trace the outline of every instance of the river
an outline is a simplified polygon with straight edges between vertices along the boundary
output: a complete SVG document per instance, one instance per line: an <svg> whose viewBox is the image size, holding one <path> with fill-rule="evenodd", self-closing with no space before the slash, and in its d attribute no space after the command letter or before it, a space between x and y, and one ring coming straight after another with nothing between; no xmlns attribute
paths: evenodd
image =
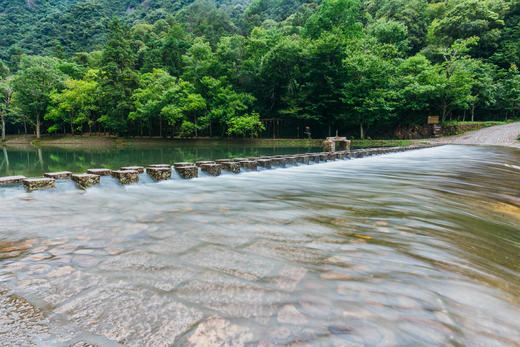
<svg viewBox="0 0 520 347"><path fill-rule="evenodd" d="M280 344L354 346L422 345L517 346L520 339L520 150L509 148L450 145L375 157L183 181L178 179L154 183L144 179L138 184L122 187L106 176L100 185L83 192L74 188L70 182L58 182L56 190L27 193L21 188L0 188L0 345L80 346L88 343L107 347L119 343L131 346L253 344L267 347Z"/></svg>

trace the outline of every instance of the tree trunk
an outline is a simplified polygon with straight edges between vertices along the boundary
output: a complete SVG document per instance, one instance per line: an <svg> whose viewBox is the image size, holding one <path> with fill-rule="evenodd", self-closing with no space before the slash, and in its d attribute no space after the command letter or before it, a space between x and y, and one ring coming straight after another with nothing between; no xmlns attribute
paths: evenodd
<svg viewBox="0 0 520 347"><path fill-rule="evenodd" d="M37 115L36 120L36 133L37 139L40 139L40 119L39 115Z"/></svg>
<svg viewBox="0 0 520 347"><path fill-rule="evenodd" d="M1 137L2 141L5 141L6 134L5 133L5 119L3 113L1 116L1 122L2 130Z"/></svg>
<svg viewBox="0 0 520 347"><path fill-rule="evenodd" d="M159 136L162 137L162 117L159 117Z"/></svg>
<svg viewBox="0 0 520 347"><path fill-rule="evenodd" d="M474 122L475 109L475 105L473 103L472 108L471 117L471 121Z"/></svg>
<svg viewBox="0 0 520 347"><path fill-rule="evenodd" d="M364 131L363 124L364 123L360 122L360 139L364 139L365 136Z"/></svg>
<svg viewBox="0 0 520 347"><path fill-rule="evenodd" d="M445 123L444 122L446 121L447 113L447 105L446 100L443 99L442 104L442 115L441 122Z"/></svg>
<svg viewBox="0 0 520 347"><path fill-rule="evenodd" d="M26 136L28 132L27 131L27 124L25 120L24 120L23 124L24 122L24 132Z"/></svg>

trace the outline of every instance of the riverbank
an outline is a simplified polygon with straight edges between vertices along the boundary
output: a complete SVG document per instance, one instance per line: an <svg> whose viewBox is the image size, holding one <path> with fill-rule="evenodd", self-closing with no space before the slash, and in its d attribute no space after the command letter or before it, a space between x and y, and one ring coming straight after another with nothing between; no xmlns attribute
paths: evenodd
<svg viewBox="0 0 520 347"><path fill-rule="evenodd" d="M468 132L458 135L427 140L428 143L435 144L465 144L478 145L501 146L520 148L520 142L518 139L520 136L520 122L514 122L500 125L482 128L478 130Z"/></svg>
<svg viewBox="0 0 520 347"><path fill-rule="evenodd" d="M139 137L125 138L113 136L83 136L79 135L51 136L44 136L40 139L36 139L34 135L18 135L16 136L8 136L7 139L3 144L10 147L29 146L38 148L42 147L77 148L81 147L98 148L109 148L115 146L121 147L128 146L144 146L151 145L155 146L160 145L168 146L189 144L210 146L224 144L235 144L252 145L256 147L320 147L323 139L246 139L224 138L213 138L207 137L186 139L178 138L144 137ZM408 140L368 140L352 140L351 149L357 149L383 147L390 147L407 146L413 143Z"/></svg>

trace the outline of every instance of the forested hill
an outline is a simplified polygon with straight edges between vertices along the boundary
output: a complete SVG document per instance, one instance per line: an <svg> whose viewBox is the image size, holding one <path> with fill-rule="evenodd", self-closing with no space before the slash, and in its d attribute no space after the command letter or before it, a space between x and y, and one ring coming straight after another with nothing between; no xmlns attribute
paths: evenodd
<svg viewBox="0 0 520 347"><path fill-rule="evenodd" d="M520 0L165 0L1 0L0 5L0 118L8 132L30 131L56 133L110 132L122 135L239 136L302 136L304 126L311 126L314 137L333 134L337 128L343 134L365 136L391 136L394 129L410 129L425 123L429 115L440 116L441 121L458 120L504 120L517 117L520 105Z"/></svg>

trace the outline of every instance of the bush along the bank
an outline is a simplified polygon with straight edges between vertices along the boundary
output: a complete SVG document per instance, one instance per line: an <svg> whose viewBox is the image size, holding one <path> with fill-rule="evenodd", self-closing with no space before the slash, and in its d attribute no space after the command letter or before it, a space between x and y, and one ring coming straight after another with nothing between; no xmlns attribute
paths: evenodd
<svg viewBox="0 0 520 347"><path fill-rule="evenodd" d="M516 118L520 104L520 42L519 38L520 2L505 0L416 0L412 1L392 0L368 1L355 0L293 1L291 5L255 0L248 6L199 0L187 5L155 0L152 8L136 3L131 12L118 3L97 1L79 4L63 1L40 1L38 11L27 11L23 2L0 5L0 36L7 39L0 44L0 111L2 133L82 133L100 132L129 136L216 136L251 137L308 136L303 129L310 125L312 137L333 135L338 129L343 135L360 137L391 136L395 130L425 125L428 115L439 116L442 123L452 120L492 121ZM121 19L107 20L117 14ZM38 18L34 25L28 18ZM91 25L77 27L80 22Z"/></svg>

